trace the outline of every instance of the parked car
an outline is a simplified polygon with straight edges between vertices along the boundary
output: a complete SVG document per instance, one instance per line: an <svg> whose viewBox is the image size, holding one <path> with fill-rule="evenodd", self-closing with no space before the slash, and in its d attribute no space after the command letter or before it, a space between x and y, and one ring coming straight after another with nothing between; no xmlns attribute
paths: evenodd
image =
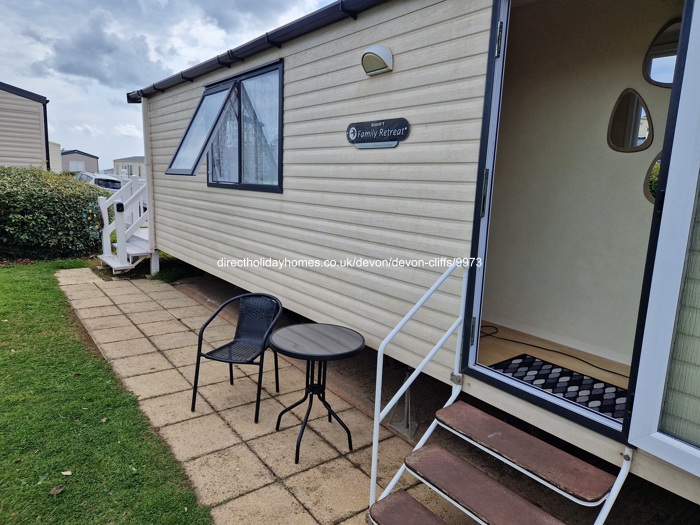
<svg viewBox="0 0 700 525"><path fill-rule="evenodd" d="M86 172L82 172L75 175L75 178L91 184L94 184L113 193L121 188L121 180L118 178L113 176L94 173Z"/></svg>

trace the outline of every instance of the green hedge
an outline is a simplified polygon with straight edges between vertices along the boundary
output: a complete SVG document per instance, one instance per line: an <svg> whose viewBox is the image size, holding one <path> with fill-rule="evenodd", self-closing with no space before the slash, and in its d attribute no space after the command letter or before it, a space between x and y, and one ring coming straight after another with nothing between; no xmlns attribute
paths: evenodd
<svg viewBox="0 0 700 525"><path fill-rule="evenodd" d="M656 197L660 168L660 161L657 161L652 168L649 175L648 184L649 191L652 197Z"/></svg>
<svg viewBox="0 0 700 525"><path fill-rule="evenodd" d="M0 167L0 256L15 258L47 259L88 256L100 251L101 218L97 204L98 196L110 196L105 190L78 180L66 173L58 174L34 168Z"/></svg>

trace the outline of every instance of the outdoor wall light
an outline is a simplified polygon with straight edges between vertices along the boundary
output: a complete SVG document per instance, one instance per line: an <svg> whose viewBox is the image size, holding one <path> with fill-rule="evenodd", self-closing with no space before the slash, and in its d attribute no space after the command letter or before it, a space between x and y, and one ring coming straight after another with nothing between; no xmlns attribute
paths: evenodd
<svg viewBox="0 0 700 525"><path fill-rule="evenodd" d="M362 66L368 76L372 76L391 71L393 70L393 56L389 48L385 46L376 44L378 45L373 45L366 49L362 56Z"/></svg>

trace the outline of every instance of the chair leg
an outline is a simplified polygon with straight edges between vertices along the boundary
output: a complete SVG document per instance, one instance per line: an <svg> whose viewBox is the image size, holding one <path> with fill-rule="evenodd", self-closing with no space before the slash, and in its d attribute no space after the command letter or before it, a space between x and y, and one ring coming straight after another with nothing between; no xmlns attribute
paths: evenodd
<svg viewBox="0 0 700 525"><path fill-rule="evenodd" d="M259 370L257 390L256 405L254 421L256 424L258 423L260 406L261 393L263 373L263 365L264 361L261 355L259 366Z"/></svg>
<svg viewBox="0 0 700 525"><path fill-rule="evenodd" d="M275 374L276 392L278 393L280 392L279 385L279 380L278 359L278 355L276 351L273 351L274 356Z"/></svg>
<svg viewBox="0 0 700 525"><path fill-rule="evenodd" d="M191 411L193 412L195 411L198 380L200 366L201 354L198 350L195 371L193 386L193 391L191 407Z"/></svg>
<svg viewBox="0 0 700 525"><path fill-rule="evenodd" d="M230 382L231 386L232 385L234 384L234 380L233 365L232 363L229 363Z"/></svg>

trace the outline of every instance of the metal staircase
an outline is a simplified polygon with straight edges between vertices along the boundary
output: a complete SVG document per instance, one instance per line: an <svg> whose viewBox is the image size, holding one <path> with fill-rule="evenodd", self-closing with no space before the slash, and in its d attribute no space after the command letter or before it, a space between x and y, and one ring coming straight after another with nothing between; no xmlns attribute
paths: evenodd
<svg viewBox="0 0 700 525"><path fill-rule="evenodd" d="M111 267L114 274L132 269L151 254L149 237L146 181L134 176L128 179L123 180L121 188L109 198L99 197L98 202L103 220L102 241L102 254L97 257Z"/></svg>
<svg viewBox="0 0 700 525"><path fill-rule="evenodd" d="M381 407L383 361L386 347L430 297L459 265L453 265L428 291L381 344L378 352L369 518L368 522L378 525L436 525L446 523L405 492L393 489L405 472L409 473L478 523L508 525L551 525L564 523L502 485L496 480L452 452L430 441L433 431L440 426L471 445L493 456L512 468L536 480L555 493L584 506L602 506L594 525L603 524L631 468L632 448L625 447L618 476L605 472L480 410L457 399L461 391L461 348L464 306L458 318L385 407ZM458 333L451 396L443 408L437 412L433 422L380 496L376 497L380 425L413 382L456 330ZM466 291L467 276L465 271L462 292Z"/></svg>

